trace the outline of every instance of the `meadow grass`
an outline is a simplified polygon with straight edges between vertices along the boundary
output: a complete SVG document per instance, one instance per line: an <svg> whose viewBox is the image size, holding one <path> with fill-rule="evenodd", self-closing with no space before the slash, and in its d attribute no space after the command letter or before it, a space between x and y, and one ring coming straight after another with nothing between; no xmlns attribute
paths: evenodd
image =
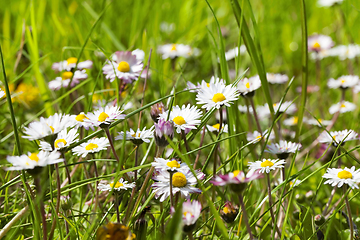
<svg viewBox="0 0 360 240"><path fill-rule="evenodd" d="M359 74L359 57L345 60L333 55L316 61L308 50L308 37L315 34L328 35L338 45L360 44L360 1L348 0L331 7L319 7L316 1L301 0L293 1L232 0L226 1L164 1L91 1L69 0L65 1L15 0L3 4L0 10L0 51L1 61L0 88L6 96L0 98L0 239L132 239L131 232L141 239L350 239L352 233L358 240L359 206L358 189L325 185L323 176L329 168L359 167L358 141L336 140L337 144L318 143L320 134L349 129L359 132L359 100L356 91L327 88L328 79ZM108 144L106 150L80 157L73 153L74 149L95 138L107 137L106 129L113 139L121 131L154 126L150 111L155 104L162 102L168 110L187 104L201 108L196 93L186 88L188 83L209 82L212 75L221 78L227 86L237 87L245 79L256 75L261 83L253 98L240 96L228 106L201 111L200 123L187 134L175 132L174 137L165 136L166 147L158 147L158 141L150 137L150 143L135 144L124 137L114 141L113 149ZM26 170L8 171L13 165L6 160L10 157L39 151L39 139L31 141L23 137L27 135L25 128L32 122L58 113L75 115L94 112L98 101L115 104L122 109L131 104L124 112L124 118L116 119L105 128L78 129L79 138L61 153L66 162L45 166L39 176ZM162 202L156 197L153 177L160 175L152 166L155 157L174 158L186 164L201 193L190 193L190 199L201 204L201 214L190 231L184 221L186 200L177 193ZM234 186L216 186L212 183L216 176L240 171L249 172L249 163L266 159L278 159L276 155L266 152L267 146L281 140L301 143L302 147L285 158L284 168L261 174L262 178L241 185L242 189L234 190ZM115 51L132 51L140 48L144 53L142 73L149 76L139 77L127 84L117 78L111 83L102 70ZM52 69L52 64L75 56L79 61L92 60L92 68L86 70L88 77L72 87L50 90L48 83L61 75ZM193 49L192 56L163 59L158 48L167 43L186 44ZM116 191L114 183L109 191L100 191L96 188L104 181L115 182L121 179L137 184L127 190ZM329 113L330 106L344 100L354 103L356 108L346 113ZM267 73L282 73L290 78L285 84L269 84ZM260 129L272 132L254 144L246 135ZM233 59L226 60L226 51L242 45L246 45L246 51ZM277 112L274 104L286 105L287 100L298 110L293 113ZM250 112L251 105L258 107L267 103L269 108L256 110L258 117ZM210 127L217 123L229 130L210 132ZM295 124L287 126L284 121L292 116L296 117ZM309 119L318 120L319 126L308 124ZM239 105L247 106L247 111L239 112ZM324 120L333 120L328 127ZM202 179L199 175L200 170L206 176ZM233 220L225 220L232 213ZM231 209L228 202L237 207ZM55 135L49 143L54 144ZM270 180L268 189L267 176Z"/></svg>

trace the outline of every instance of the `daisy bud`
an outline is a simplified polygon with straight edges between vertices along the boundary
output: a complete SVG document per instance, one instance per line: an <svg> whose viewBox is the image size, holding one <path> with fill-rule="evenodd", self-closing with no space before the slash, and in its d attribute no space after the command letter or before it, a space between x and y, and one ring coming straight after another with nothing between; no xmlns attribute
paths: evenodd
<svg viewBox="0 0 360 240"><path fill-rule="evenodd" d="M296 198L296 202L300 204L303 204L304 203L306 199L304 194L298 194L294 197Z"/></svg>
<svg viewBox="0 0 360 240"><path fill-rule="evenodd" d="M235 219L239 211L239 207L235 205L234 205L230 202L226 202L223 208L223 209L220 210L220 214L222 218L226 223L230 223L234 222Z"/></svg>
<svg viewBox="0 0 360 240"><path fill-rule="evenodd" d="M166 110L164 104L161 102L159 103L154 104L151 108L150 113L152 120L156 123L158 123L160 114L161 114Z"/></svg>
<svg viewBox="0 0 360 240"><path fill-rule="evenodd" d="M70 197L71 196L60 196L60 204L61 208L65 211L70 209L72 206L72 201Z"/></svg>
<svg viewBox="0 0 360 240"><path fill-rule="evenodd" d="M319 214L314 217L314 221L317 226L322 226L320 225L324 224L325 220L324 216L323 216Z"/></svg>
<svg viewBox="0 0 360 240"><path fill-rule="evenodd" d="M166 121L163 119L159 119L158 123L154 123L155 128L154 135L156 144L161 147L165 147L169 144L168 143L165 136L166 135L171 139L173 139L174 135L174 125L172 121Z"/></svg>
<svg viewBox="0 0 360 240"><path fill-rule="evenodd" d="M135 221L134 226L134 231L137 240L145 240L147 236L147 224L148 226L146 219L145 220L145 215L148 210L150 210L150 207L146 207L141 213L138 219Z"/></svg>

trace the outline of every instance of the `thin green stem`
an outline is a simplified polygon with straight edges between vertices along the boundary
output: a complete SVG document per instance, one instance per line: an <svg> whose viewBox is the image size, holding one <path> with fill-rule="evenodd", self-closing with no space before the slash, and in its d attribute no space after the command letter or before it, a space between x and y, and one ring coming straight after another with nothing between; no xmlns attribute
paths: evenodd
<svg viewBox="0 0 360 240"><path fill-rule="evenodd" d="M253 110L254 117L257 125L258 130L262 136L262 132L259 120L257 114L255 106L253 99L253 97L250 97L249 100L251 104L251 106Z"/></svg>
<svg viewBox="0 0 360 240"><path fill-rule="evenodd" d="M348 200L347 191L347 186L345 185L343 186L343 190L345 197L345 201L349 219L350 231L350 239L352 240L353 238L353 234L354 230L353 226L353 222L352 218L350 205Z"/></svg>
<svg viewBox="0 0 360 240"><path fill-rule="evenodd" d="M270 179L269 173L266 174L267 178L267 184L268 192L269 204L270 216L271 214L272 221L275 227L275 229L278 234L278 236L281 236L281 233L278 227L277 226L276 221L272 207L273 203L272 202L271 190Z"/></svg>
<svg viewBox="0 0 360 240"><path fill-rule="evenodd" d="M60 207L61 188L60 178L60 174L58 164L55 164L56 173L56 177L57 195L57 200L56 204L55 213L54 219L52 223L50 232L49 237L49 239L52 239L53 237L56 225L56 219L58 215Z"/></svg>
<svg viewBox="0 0 360 240"><path fill-rule="evenodd" d="M37 190L37 196L39 200L39 202L40 214L42 219L43 239L46 240L47 240L47 229L46 220L45 211L44 207L43 196L40 183L40 176L36 176L34 179L35 186Z"/></svg>

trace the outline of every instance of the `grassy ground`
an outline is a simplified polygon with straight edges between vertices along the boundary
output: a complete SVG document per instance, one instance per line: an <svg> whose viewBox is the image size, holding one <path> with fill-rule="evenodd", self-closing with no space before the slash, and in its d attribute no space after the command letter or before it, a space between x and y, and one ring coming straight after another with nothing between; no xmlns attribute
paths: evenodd
<svg viewBox="0 0 360 240"><path fill-rule="evenodd" d="M298 110L294 115L299 117L333 119L328 108L341 100L341 90L327 88L327 79L350 74L359 75L359 59L344 60L334 57L322 59L318 71L314 60L305 58L304 44L308 35L316 33L330 36L336 44L360 43L360 1L346 0L341 4L328 8L318 8L316 1L305 1L306 13L301 8L303 1L263 1L259 0L201 1L140 1L69 1L22 1L14 0L3 4L0 10L0 41L4 65L0 88L5 89L5 75L12 93L14 113L10 112L7 98L0 99L0 212L0 228L4 228L16 216L22 215L8 229L3 239L42 239L43 227L38 209L41 198L36 198L33 177L23 171L5 171L10 165L5 156L37 151L39 142L22 139L24 127L32 121L58 113L74 114L93 111L94 99L109 102L116 99L121 106L129 102L134 106L125 112L129 118L111 126L112 135L138 126L150 128L153 124L150 115L150 106L161 99L167 105L196 104L196 94L184 90L187 81L194 83L204 80L208 82L213 75L223 78L227 84L233 84L246 71L246 77L257 75L263 76L266 72L282 73L294 79L291 84L273 85L263 81L254 98L255 105L272 104L281 100L293 101ZM292 189L287 182L273 189L274 211L282 234L278 236L270 217L265 178L250 183L243 194L253 234L259 239L318 239L314 216L323 212L333 188L324 184L322 176L328 167L337 167L338 158L336 152L342 155L342 167L358 166L358 141L352 141L337 149L319 144L312 145L323 129L305 123L289 127L281 124L288 116L283 115L278 121L283 129L294 131L297 135L286 140L302 143L302 149L288 158L285 170L288 183L298 178L302 182ZM131 142L115 141L115 149L123 164L118 164L110 149L79 160L71 151L65 153L70 171L75 169L71 184L63 184L60 195L65 196L71 191L72 206L56 215L57 197L57 174L53 167L47 167L41 180L44 197L48 235L54 222L53 239L96 239L95 233L100 226L117 220L114 202L115 194L100 193L98 206L91 202L95 197L97 181L118 179L128 172L134 171L135 147ZM276 156L263 152L266 142L246 146L246 133L257 130L253 116L238 112L238 106L247 104L242 97L226 110L230 133L219 136L219 150L216 146L217 136L206 131L199 161L206 178L197 185L204 193L191 195L191 199L200 200L203 209L193 234L195 239L249 239L241 210L232 224L224 223L218 212L228 200L239 206L237 195L225 187L214 187L209 181L213 176L212 168L214 156L218 156L222 163L216 170L221 174L239 169L248 171L247 163L259 160L261 156L272 159ZM145 52L144 66L150 57L150 76L147 82L142 106L144 78L128 85L118 99L119 81L109 82L101 72L106 59L116 51L134 50L138 48ZM146 232L147 239L173 239L192 238L182 233L181 216L177 213L171 219L169 198L161 204L150 190L141 199L140 207L152 206L144 218L147 223ZM50 91L47 83L59 75L51 69L52 63L78 56L81 61L89 59L93 61L93 68L87 71L89 77L75 88ZM350 239L350 232L346 219L337 210L346 212L342 189L337 189L330 204L326 222L320 228L326 239ZM175 135L174 141L165 151L178 143L183 147L174 154L190 165L194 163L201 142L202 126L190 133L189 154L184 147L179 135ZM187 58L163 59L156 49L165 43L183 43L200 50L199 56ZM155 142L139 145L140 170L137 191L141 187L155 157ZM138 199L139 191L131 198L129 190L121 194L119 210L121 222L129 226L132 231L139 216L135 207L130 207L130 217L125 222L126 209ZM341 114L330 130L359 129L359 107L353 111ZM354 221L358 225L359 193L356 189L347 192ZM245 43L249 51L235 59L225 62L224 52ZM273 116L261 120L262 130L278 127ZM319 91L301 95L297 89L304 89L307 85L319 85ZM345 99L358 105L358 96L348 90ZM215 112L202 122L213 126L217 121ZM60 163L60 183L66 180L64 164ZM93 131L81 130L82 139L91 139ZM271 173L272 188L280 175ZM104 130L98 129L95 134L105 138ZM286 136L279 134L274 142ZM99 175L95 176L94 163ZM307 23L307 32L302 31ZM211 192L216 188L216 196Z"/></svg>

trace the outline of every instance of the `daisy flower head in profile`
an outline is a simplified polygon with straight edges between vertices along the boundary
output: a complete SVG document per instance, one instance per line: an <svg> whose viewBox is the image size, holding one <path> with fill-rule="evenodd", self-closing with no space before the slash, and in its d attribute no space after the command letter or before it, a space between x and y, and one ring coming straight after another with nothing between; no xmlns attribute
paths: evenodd
<svg viewBox="0 0 360 240"><path fill-rule="evenodd" d="M196 129L196 125L199 125L201 122L200 117L201 119L201 110L196 107L197 106L191 106L189 103L186 107L184 104L181 108L178 106L174 106L170 112L169 119L173 121L176 129L176 132L179 133L183 130L184 131L191 129ZM162 119L166 120L168 116L169 112L169 110L168 110L163 113L159 114L161 120Z"/></svg>
<svg viewBox="0 0 360 240"><path fill-rule="evenodd" d="M182 208L182 221L184 225L183 230L187 233L191 233L194 229L196 225L196 221L197 221L201 213L202 207L199 201L194 200L191 202L189 198L187 201L183 203Z"/></svg>
<svg viewBox="0 0 360 240"><path fill-rule="evenodd" d="M317 34L308 37L308 51L319 52L322 50L326 50L331 48L334 46L334 42L332 41L331 37L324 35L317 35Z"/></svg>
<svg viewBox="0 0 360 240"><path fill-rule="evenodd" d="M72 149L72 151L75 155L80 156L84 158L85 157L90 153L94 153L98 152L102 150L106 150L109 145L110 147L109 141L107 138L103 137L99 138L90 139L89 141L88 141L79 145Z"/></svg>
<svg viewBox="0 0 360 240"><path fill-rule="evenodd" d="M173 171L186 172L190 170L190 169L186 163L181 163L174 158L171 159L155 158L154 162L152 162L152 166L155 167L155 170L162 171Z"/></svg>
<svg viewBox="0 0 360 240"><path fill-rule="evenodd" d="M262 177L262 176L259 171L256 170L252 171L248 171L246 175L244 172L239 170L234 171L224 175L216 175L214 179L210 181L210 182L216 186L222 186L229 185L230 188L235 192L237 192L241 193L245 188L247 183L251 181Z"/></svg>
<svg viewBox="0 0 360 240"><path fill-rule="evenodd" d="M285 159L289 156L290 153L294 153L299 150L302 146L300 143L295 143L288 141L280 140L280 142L278 143L267 145L267 150L264 151L269 153L276 154L278 158Z"/></svg>
<svg viewBox="0 0 360 240"><path fill-rule="evenodd" d="M334 78L329 79L327 84L329 88L334 88L332 89L340 88L345 90L345 89L353 87L358 84L359 80L359 77L355 75L344 75L346 76L342 76L335 80Z"/></svg>
<svg viewBox="0 0 360 240"><path fill-rule="evenodd" d="M120 107L114 106L106 106L99 109L92 113L87 113L86 116L87 118L82 119L84 120L84 121L92 124L95 126L99 126L103 128L106 127L114 121L120 119L124 119L126 114L122 114L123 110L120 110Z"/></svg>
<svg viewBox="0 0 360 240"><path fill-rule="evenodd" d="M92 123L90 122L85 122L84 119L89 119L85 116L87 115L83 112L79 113L81 114L75 115L71 115L71 117L75 125L74 127L77 129L81 127L84 127L87 131L90 127L93 131L94 129L94 127Z"/></svg>
<svg viewBox="0 0 360 240"><path fill-rule="evenodd" d="M177 172L173 174L172 179L172 194L174 195L178 192L180 192L181 196L189 199L191 193L201 193L201 190L193 186L197 185L197 179L201 180L206 176L202 172L198 171L196 172L197 178L189 171L185 171L183 172ZM156 199L160 198L160 203L170 196L170 173L167 171L161 171L153 177L154 182L152 185L153 190L155 193L155 197Z"/></svg>
<svg viewBox="0 0 360 240"><path fill-rule="evenodd" d="M94 63L90 60L87 60L82 62L78 62L78 60L78 59L74 57L71 57L66 60L59 62L57 62L52 65L52 69L59 72L66 71L70 72L71 70L75 68L77 61L78 63L77 68L78 69L82 70L83 69L88 69L92 68L93 64Z"/></svg>
<svg viewBox="0 0 360 240"><path fill-rule="evenodd" d="M78 70L74 72L76 73L69 71L62 72L61 76L60 77L56 77L55 80L50 81L48 85L51 90L58 90L62 88L67 88L69 85L69 83L72 88L80 82L79 80L83 80L87 78L88 76L85 70ZM71 79L72 77L72 81ZM71 85L70 83L71 81Z"/></svg>
<svg viewBox="0 0 360 240"><path fill-rule="evenodd" d="M359 169L355 171L355 166L353 166L350 168L345 167L344 169L338 168L328 168L327 171L322 177L328 179L323 183L325 184L329 184L334 187L337 186L337 187L341 187L345 184L349 185L352 189L356 188L359 189L358 184L360 181L360 169Z"/></svg>
<svg viewBox="0 0 360 240"><path fill-rule="evenodd" d="M283 74L267 73L266 72L266 77L269 83L274 84L282 84L286 83L289 79L289 77L287 75Z"/></svg>
<svg viewBox="0 0 360 240"><path fill-rule="evenodd" d="M169 144L166 138L166 136L172 140L174 136L174 123L172 120L168 121L166 121L163 119L161 117L157 123L154 123L154 137L156 145L160 147L165 147Z"/></svg>
<svg viewBox="0 0 360 240"><path fill-rule="evenodd" d="M192 49L189 45L179 44L166 44L164 45L160 45L157 50L158 53L162 55L162 59L166 59L169 58L173 59L177 57L183 57L187 58L191 56L196 56L200 53L198 49Z"/></svg>
<svg viewBox="0 0 360 240"><path fill-rule="evenodd" d="M327 126L331 124L331 121L329 120L325 120L318 118L320 119L315 119L311 118L313 119L308 119L305 121L304 122L308 124L317 126L321 127L321 125L323 126Z"/></svg>
<svg viewBox="0 0 360 240"><path fill-rule="evenodd" d="M351 112L355 110L356 109L356 105L353 103L347 101L343 101L338 103L337 103L333 105L329 108L329 112L330 114L334 114L338 112L342 113Z"/></svg>
<svg viewBox="0 0 360 240"><path fill-rule="evenodd" d="M248 164L250 172L251 171L259 171L260 173L264 173L264 172L268 173L272 170L283 168L286 161L282 159L264 159L261 161L249 162Z"/></svg>
<svg viewBox="0 0 360 240"><path fill-rule="evenodd" d="M206 109L207 110L214 108L218 109L224 105L228 107L229 107L232 102L237 100L239 95L239 94L236 88L230 85L226 85L221 82L216 82L218 83L210 83L210 87L201 88L196 97L197 103L198 104L205 104L201 107Z"/></svg>
<svg viewBox="0 0 360 240"><path fill-rule="evenodd" d="M138 128L136 132L131 129L129 129L131 130L126 132L125 136L123 131L117 133L120 134L114 138L116 139L114 140L123 140L124 138L125 137L125 140L128 140L132 142L133 144L138 145L139 145L145 142L146 143L150 143L150 139L152 139L153 138L154 126L149 129L145 129L147 128L145 127L141 130Z"/></svg>
<svg viewBox="0 0 360 240"><path fill-rule="evenodd" d="M166 111L167 110L163 103L161 102L159 103L157 103L152 106L151 105L150 113L152 120L156 123L158 123L160 114Z"/></svg>
<svg viewBox="0 0 360 240"><path fill-rule="evenodd" d="M273 106L275 113L285 113L290 115L295 113L297 110L296 106L290 101L286 101L281 104L280 103L274 103Z"/></svg>
<svg viewBox="0 0 360 240"><path fill-rule="evenodd" d="M42 139L51 135L55 135L66 128L74 126L74 123L70 115L62 114L55 113L55 114L47 118L40 117L40 121L34 121L30 123L28 127L24 127L24 133L28 136L24 136L22 137L31 140L37 140Z"/></svg>
<svg viewBox="0 0 360 240"><path fill-rule="evenodd" d="M287 126L296 126L298 123L298 118L297 116L293 116L293 117L288 118L283 121L283 124ZM307 121L307 120L304 116L303 121L303 122Z"/></svg>
<svg viewBox="0 0 360 240"><path fill-rule="evenodd" d="M78 136L77 129L74 128L68 131L66 130L68 129L64 129L58 133L57 137L52 144L49 143L44 141L40 141L40 149L44 151L51 151L56 150L60 151L63 150L71 144L77 141L77 139L76 139Z"/></svg>
<svg viewBox="0 0 360 240"><path fill-rule="evenodd" d="M115 78L121 79L125 83L131 83L138 79L143 69L143 62L138 60L139 56L137 53L133 53L129 51L123 52L125 51L117 51L111 56L111 60L108 60L106 65L102 69L104 74L106 75L106 79L110 79L110 82L114 82Z"/></svg>
<svg viewBox="0 0 360 240"><path fill-rule="evenodd" d="M212 132L217 132L218 134L220 126L220 125L218 122L217 124L211 125L206 125L209 131ZM223 124L222 129L224 133L228 133L228 126L227 124Z"/></svg>
<svg viewBox="0 0 360 240"><path fill-rule="evenodd" d="M56 151L49 152L45 151L41 151L37 153L31 153L29 152L20 156L7 156L7 161L14 165L11 167L9 167L5 170L28 170L29 174L34 175L36 175L40 173L42 169L42 167L53 164L59 163L64 161L64 159L60 158L60 153Z"/></svg>
<svg viewBox="0 0 360 240"><path fill-rule="evenodd" d="M124 190L131 189L135 187L135 183L128 183L128 181L124 181L124 180L125 179L121 178L115 183L113 182L109 183L106 181L100 181L100 182L97 188L101 191L109 191L113 190L118 191Z"/></svg>
<svg viewBox="0 0 360 240"><path fill-rule="evenodd" d="M318 0L317 3L319 7L330 7L336 4L339 4L343 2L343 0Z"/></svg>
<svg viewBox="0 0 360 240"><path fill-rule="evenodd" d="M360 54L360 46L356 44L350 44L348 45L339 45L329 50L329 55L333 56L337 56L340 60L353 59L356 57L358 57Z"/></svg>
<svg viewBox="0 0 360 240"><path fill-rule="evenodd" d="M253 144L254 144L262 140L263 139L267 139L269 137L269 140L271 140L275 138L273 133L271 131L270 136L269 135L269 131L267 130L266 130L261 134L260 132L256 131L255 130L252 134L251 132L247 133L247 141L252 143Z"/></svg>
<svg viewBox="0 0 360 240"><path fill-rule="evenodd" d="M245 78L239 81L237 87L242 97L253 97L255 93L255 90L259 89L261 86L261 81L259 76L257 75L249 78Z"/></svg>
<svg viewBox="0 0 360 240"><path fill-rule="evenodd" d="M226 53L225 51L225 57L226 61L228 61L233 59L238 56L239 52L241 54L239 55L244 55L247 51L247 49L245 45L241 45L240 48L236 47L227 51ZM220 63L220 60L219 61Z"/></svg>
<svg viewBox="0 0 360 240"><path fill-rule="evenodd" d="M346 128L346 130L330 132L330 134L325 131L326 132L322 132L318 138L318 141L321 143L333 143L334 146L336 146L341 143L343 144L348 141L354 140L358 140L358 134L353 130L347 130Z"/></svg>

